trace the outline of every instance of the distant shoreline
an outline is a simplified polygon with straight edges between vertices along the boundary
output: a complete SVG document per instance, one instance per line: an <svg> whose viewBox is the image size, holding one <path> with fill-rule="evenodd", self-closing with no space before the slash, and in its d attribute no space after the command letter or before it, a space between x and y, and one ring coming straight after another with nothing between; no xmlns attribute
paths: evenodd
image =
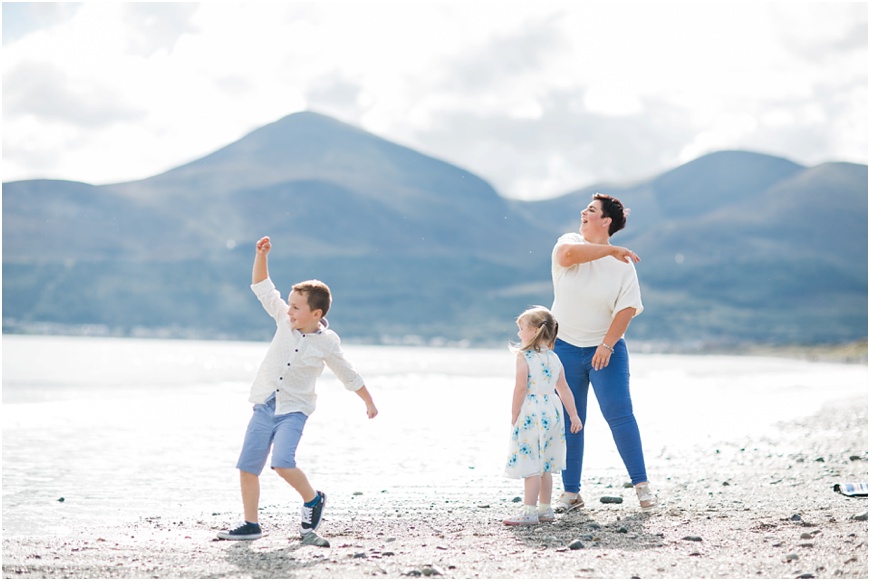
<svg viewBox="0 0 870 581"><path fill-rule="evenodd" d="M739 346L729 349L709 351L703 354L725 354L757 356L768 356L799 359L809 361L817 361L861 364L868 365L868 345L867 338L863 340L840 344L826 345L753 345Z"/></svg>
<svg viewBox="0 0 870 581"><path fill-rule="evenodd" d="M647 354L718 355L777 357L809 361L863 364L868 365L868 338L843 343L825 344L789 344L725 343L699 342L695 344L681 344L645 341L628 337L633 352ZM2 335L147 339L213 341L269 341L267 336L240 336L221 334L211 334L188 329L134 329L129 333L99 325L36 325L4 325ZM505 347L506 342L494 341L481 343L464 340L453 340L441 337L427 338L416 336L393 337L377 339L342 336L343 342L350 345L392 346L405 347L495 349Z"/></svg>

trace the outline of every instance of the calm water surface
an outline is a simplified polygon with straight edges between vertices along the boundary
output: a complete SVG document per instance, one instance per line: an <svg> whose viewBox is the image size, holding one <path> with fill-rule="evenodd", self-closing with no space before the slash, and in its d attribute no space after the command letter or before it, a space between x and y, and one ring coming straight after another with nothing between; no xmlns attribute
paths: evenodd
<svg viewBox="0 0 870 581"><path fill-rule="evenodd" d="M154 514L196 515L203 512L240 511L237 475L234 466L251 409L246 395L267 343L7 336L3 337L3 535L67 534L81 524L127 521ZM315 483L332 490L372 493L404 486L451 486L503 480L501 474L508 437L514 356L504 350L442 349L345 345L346 354L365 378L381 414L369 421L360 398L346 391L327 369L318 384L318 408L309 421L296 458ZM632 359L632 394L653 481L656 458L725 441L748 443L772 430L777 422L812 414L829 401L866 394L867 366L762 358L633 354ZM584 475L620 466L608 429L594 403L590 402ZM275 477L264 473L262 501L286 497L289 489Z"/></svg>

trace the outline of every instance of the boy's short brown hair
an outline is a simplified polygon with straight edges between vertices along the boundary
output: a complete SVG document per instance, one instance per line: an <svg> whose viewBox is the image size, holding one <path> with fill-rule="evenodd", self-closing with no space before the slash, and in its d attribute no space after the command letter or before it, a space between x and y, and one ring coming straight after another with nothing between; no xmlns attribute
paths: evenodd
<svg viewBox="0 0 870 581"><path fill-rule="evenodd" d="M321 281L313 279L295 284L292 288L293 291L305 294L307 302L312 311L320 309L322 313L321 317L325 317L331 305L331 292L328 286Z"/></svg>

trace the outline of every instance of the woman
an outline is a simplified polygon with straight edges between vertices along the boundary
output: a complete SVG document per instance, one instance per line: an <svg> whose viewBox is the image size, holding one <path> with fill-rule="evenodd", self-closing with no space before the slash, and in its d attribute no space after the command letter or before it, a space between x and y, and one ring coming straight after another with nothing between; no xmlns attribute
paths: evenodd
<svg viewBox="0 0 870 581"><path fill-rule="evenodd" d="M629 356L623 336L632 318L643 310L634 263L639 262L639 257L629 249L610 245L610 237L624 227L627 213L619 199L596 192L587 208L583 211L579 233L564 234L557 242L552 253L552 273L554 288L553 314L559 323L559 331L554 350L561 360L582 422L586 425L587 397L590 381L643 509L653 508L658 503L648 484L640 436L629 393ZM556 512L565 512L584 506L580 491L585 429L573 435L566 429L567 465L562 474L564 493L554 505Z"/></svg>

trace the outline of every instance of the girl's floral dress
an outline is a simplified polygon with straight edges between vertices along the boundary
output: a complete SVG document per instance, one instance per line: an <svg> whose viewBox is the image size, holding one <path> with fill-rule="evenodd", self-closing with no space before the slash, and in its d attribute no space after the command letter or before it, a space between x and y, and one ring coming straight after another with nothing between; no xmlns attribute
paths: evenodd
<svg viewBox="0 0 870 581"><path fill-rule="evenodd" d="M512 429L505 475L510 478L523 478L540 475L546 472L558 473L565 468L566 458L565 429L562 404L555 391L556 382L562 372L562 365L557 355L551 349L539 352L531 350L523 352L528 366L527 392L517 422Z"/></svg>

